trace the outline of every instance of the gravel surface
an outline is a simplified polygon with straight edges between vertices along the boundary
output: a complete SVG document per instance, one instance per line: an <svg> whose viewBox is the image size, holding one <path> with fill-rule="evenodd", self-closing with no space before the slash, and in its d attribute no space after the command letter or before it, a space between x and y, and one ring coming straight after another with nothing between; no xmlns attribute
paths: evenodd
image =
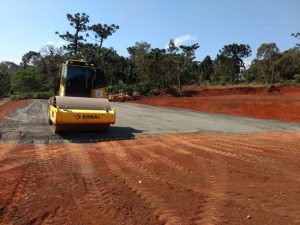
<svg viewBox="0 0 300 225"><path fill-rule="evenodd" d="M52 130L52 127L47 124L47 100L30 100L28 105L21 107L5 116L3 121L0 125L1 140L14 143L58 143L66 141L77 142L95 142L109 140L129 139L134 137L139 134L185 133L200 132L210 131L211 132L225 132L242 133L264 131L300 131L300 123L292 123L258 119L236 116L204 113L187 110L172 109L135 104L125 103L111 103L116 108L117 116L117 123L106 133L72 133L56 135Z"/></svg>

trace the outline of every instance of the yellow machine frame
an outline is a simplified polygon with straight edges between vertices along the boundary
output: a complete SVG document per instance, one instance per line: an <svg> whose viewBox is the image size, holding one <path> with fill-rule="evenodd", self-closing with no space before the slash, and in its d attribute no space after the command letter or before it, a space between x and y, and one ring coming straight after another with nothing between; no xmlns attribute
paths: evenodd
<svg viewBox="0 0 300 225"><path fill-rule="evenodd" d="M115 110L109 106L102 109L92 109L86 108L81 109L80 106L70 108L59 105L55 103L55 99L60 97L53 97L49 99L48 112L49 124L53 124L55 126L59 125L64 126L72 125L72 127L83 125L94 125L99 126L103 125L106 131L110 124L114 124L116 120L116 114ZM93 82L96 78L96 69L93 65L83 61L77 61L73 60L71 61L67 61L62 64L60 71L61 78L60 79L59 96L65 96L65 84L63 76L63 70L67 68L67 66L74 66L87 67L93 69L94 73ZM108 106L106 87L94 88L92 86L90 98L77 97L71 97L81 102L81 106L85 104L85 102L91 101L91 98L102 98L97 100L97 104ZM69 97L63 97L67 101Z"/></svg>
<svg viewBox="0 0 300 225"><path fill-rule="evenodd" d="M116 116L115 109L109 110L91 110L69 109L61 109L50 105L49 108L49 117L52 122L52 123L57 124L114 124L115 122Z"/></svg>

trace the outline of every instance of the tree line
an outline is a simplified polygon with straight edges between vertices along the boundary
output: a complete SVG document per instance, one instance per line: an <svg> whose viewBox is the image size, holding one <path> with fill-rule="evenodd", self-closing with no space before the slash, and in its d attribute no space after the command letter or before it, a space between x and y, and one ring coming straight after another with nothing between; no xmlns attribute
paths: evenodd
<svg viewBox="0 0 300 225"><path fill-rule="evenodd" d="M138 91L142 94L147 95L157 94L162 89L169 89L176 88L180 90L183 85L197 83L203 85L250 83L261 83L268 84L279 83L300 84L300 43L281 53L275 43L264 43L258 48L255 58L249 67L245 66L244 59L252 55L252 50L248 44L240 44L234 43L225 45L213 60L208 54L202 61L196 60L195 53L201 47L197 44L176 46L174 40L170 40L167 49L153 48L149 42L136 42L135 45L127 48L129 56L125 57L120 55L112 48L103 47L103 42L117 31L120 27L114 24L109 25L100 23L89 25L89 16L83 12L75 14L67 14L67 19L73 29L64 33L57 32L55 33L67 43L61 49L49 45L42 48L39 52L31 51L24 54L20 65L10 62L0 62L0 95L13 94L23 97L29 97L46 98L57 93L59 82L59 67L64 60L73 59L80 59L88 61L103 70L110 92L123 91L127 92ZM300 39L300 33L292 33L293 37Z"/></svg>

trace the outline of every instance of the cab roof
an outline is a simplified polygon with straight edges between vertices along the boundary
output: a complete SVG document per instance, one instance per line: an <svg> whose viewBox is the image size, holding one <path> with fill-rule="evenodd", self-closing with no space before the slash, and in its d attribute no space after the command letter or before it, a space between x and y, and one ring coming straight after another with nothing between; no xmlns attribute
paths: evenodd
<svg viewBox="0 0 300 225"><path fill-rule="evenodd" d="M80 60L66 60L68 61L64 61L63 64L64 65L74 65L83 66L87 66L94 67L94 64L91 64L86 61Z"/></svg>

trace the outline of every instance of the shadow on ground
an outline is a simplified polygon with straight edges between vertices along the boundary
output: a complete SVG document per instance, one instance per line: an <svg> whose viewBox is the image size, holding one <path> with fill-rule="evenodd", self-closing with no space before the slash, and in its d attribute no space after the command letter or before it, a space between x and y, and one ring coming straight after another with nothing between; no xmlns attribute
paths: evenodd
<svg viewBox="0 0 300 225"><path fill-rule="evenodd" d="M137 130L131 127L121 127L111 126L107 132L79 132L69 133L71 132L58 134L61 138L73 143L91 143L107 141L120 140L124 140L133 139L137 133L142 133L142 130Z"/></svg>

